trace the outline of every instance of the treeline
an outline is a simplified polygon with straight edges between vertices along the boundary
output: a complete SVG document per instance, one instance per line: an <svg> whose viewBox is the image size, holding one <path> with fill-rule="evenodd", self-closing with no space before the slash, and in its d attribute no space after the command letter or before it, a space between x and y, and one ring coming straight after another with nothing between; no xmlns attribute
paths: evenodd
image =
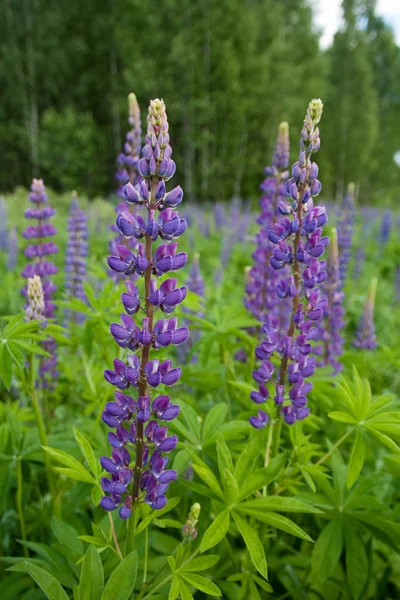
<svg viewBox="0 0 400 600"><path fill-rule="evenodd" d="M33 175L44 177L48 185L61 190L75 189L92 195L112 192L116 156L120 151L127 128L127 94L134 90L142 109L144 127L148 98L159 96L165 99L170 121L171 139L180 181L188 197L198 200L223 200L234 196L255 197L265 164L270 160L279 122L285 120L292 124L291 139L295 151L299 134L297 126L311 97L321 97L325 103L320 161L326 195L339 196L350 179L359 183L361 201L397 199L400 180L400 170L393 157L400 148L400 51L389 28L375 13L375 0L343 0L345 23L328 52L319 50L319 33L313 24L311 6L307 0L65 0L4 0L0 8L0 154L0 190L9 190L19 185L27 185Z"/></svg>

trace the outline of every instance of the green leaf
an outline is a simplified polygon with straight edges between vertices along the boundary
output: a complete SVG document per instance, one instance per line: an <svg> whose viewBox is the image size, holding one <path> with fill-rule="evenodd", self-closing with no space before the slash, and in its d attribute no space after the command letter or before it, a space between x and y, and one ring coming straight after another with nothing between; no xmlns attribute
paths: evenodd
<svg viewBox="0 0 400 600"><path fill-rule="evenodd" d="M180 404L181 414L188 427L191 431L195 439L199 441L200 439L200 425L197 413L190 405L183 401L180 401L179 406Z"/></svg>
<svg viewBox="0 0 400 600"><path fill-rule="evenodd" d="M66 471L70 470L82 473L81 474L82 478L78 480L84 481L95 484L97 483L96 479L85 469L80 462L73 457L67 453L57 449L46 446L43 446L43 449L55 459L62 464L70 468L65 470ZM66 472L65 474L68 476Z"/></svg>
<svg viewBox="0 0 400 600"><path fill-rule="evenodd" d="M180 572L180 576L188 582L197 589L207 594L214 596L222 596L220 589L211 581L206 578L199 575L193 574L189 574L185 572Z"/></svg>
<svg viewBox="0 0 400 600"><path fill-rule="evenodd" d="M204 462L204 465L193 464L193 468L196 474L213 490L218 497L222 500L224 496L217 479L214 474Z"/></svg>
<svg viewBox="0 0 400 600"><path fill-rule="evenodd" d="M26 561L25 562L26 569L33 579L46 595L49 600L69 600L68 596L56 578L46 571L33 563Z"/></svg>
<svg viewBox="0 0 400 600"><path fill-rule="evenodd" d="M268 579L267 563L263 546L258 536L252 527L241 517L237 513L233 512L233 516L237 527L244 540L253 562L260 574L266 579Z"/></svg>
<svg viewBox="0 0 400 600"><path fill-rule="evenodd" d="M286 461L286 454L282 453L273 459L267 467L264 467L257 470L247 479L245 485L241 490L239 496L239 500L242 500L258 491L277 479L285 465Z"/></svg>
<svg viewBox="0 0 400 600"><path fill-rule="evenodd" d="M369 569L368 559L364 544L360 536L352 526L347 522L344 529L345 533L346 561L346 568L348 583L354 600L364 597L362 594L365 588L368 579Z"/></svg>
<svg viewBox="0 0 400 600"><path fill-rule="evenodd" d="M13 368L12 359L8 349L7 345L3 339L3 343L0 346L0 376L7 390L9 390L11 386L13 373Z"/></svg>
<svg viewBox="0 0 400 600"><path fill-rule="evenodd" d="M136 581L138 564L137 556L137 552L135 551L126 556L120 564L115 569L112 573L105 587L105 588L100 600L128 600L133 590Z"/></svg>
<svg viewBox="0 0 400 600"><path fill-rule="evenodd" d="M377 430L372 427L369 427L367 423L365 426L381 443L387 447L392 451L396 453L400 453L400 446L398 445L389 437Z"/></svg>
<svg viewBox="0 0 400 600"><path fill-rule="evenodd" d="M365 458L365 442L362 430L363 429L359 428L356 435L352 448L349 464L347 478L347 486L349 490L352 487L359 476L363 467Z"/></svg>
<svg viewBox="0 0 400 600"><path fill-rule="evenodd" d="M53 516L51 520L52 531L59 542L69 548L74 552L81 555L83 551L83 545L79 539L79 535L75 528L68 524L60 520Z"/></svg>
<svg viewBox="0 0 400 600"><path fill-rule="evenodd" d="M328 412L328 417L336 421L341 423L352 424L356 424L357 422L355 418L348 413L346 413L338 411Z"/></svg>
<svg viewBox="0 0 400 600"><path fill-rule="evenodd" d="M236 464L234 473L239 485L242 486L248 478L251 473L252 473L256 459L260 454L262 448L265 447L263 443L263 430L259 430L255 432L253 439L250 442L246 444Z"/></svg>
<svg viewBox="0 0 400 600"><path fill-rule="evenodd" d="M56 471L68 478L77 481L93 484L95 480L89 472L85 470L84 472L80 470L76 470L68 468L62 467L53 467L55 471Z"/></svg>
<svg viewBox="0 0 400 600"><path fill-rule="evenodd" d="M73 428L75 438L82 452L88 463L93 475L97 479L100 474L100 464L97 460L95 456L93 451L92 446L86 438L81 434L77 428Z"/></svg>
<svg viewBox="0 0 400 600"><path fill-rule="evenodd" d="M180 568L180 572L184 571L191 572L203 571L208 569L215 565L219 560L220 557L216 555L209 555L195 558Z"/></svg>
<svg viewBox="0 0 400 600"><path fill-rule="evenodd" d="M202 540L200 549L202 553L215 546L224 538L228 531L230 523L230 510L227 508L217 515L210 526L205 533Z"/></svg>
<svg viewBox="0 0 400 600"><path fill-rule="evenodd" d="M184 582L180 579L180 591L182 600L194 600L192 595L189 589Z"/></svg>
<svg viewBox="0 0 400 600"><path fill-rule="evenodd" d="M243 505L235 507L246 514L264 523L295 536L308 541L313 542L312 538L302 529L296 524L288 518L276 513L253 509L243 510Z"/></svg>
<svg viewBox="0 0 400 600"><path fill-rule="evenodd" d="M79 586L78 600L98 600L102 595L104 587L104 576L102 562L99 554L94 545L90 545L83 560Z"/></svg>
<svg viewBox="0 0 400 600"><path fill-rule="evenodd" d="M339 561L343 548L343 527L341 521L334 520L330 522L323 530L314 546L311 563L312 571L310 576L321 583L327 580L333 573Z"/></svg>
<svg viewBox="0 0 400 600"><path fill-rule="evenodd" d="M221 476L222 476L221 470L226 469L232 473L233 471L233 463L230 451L225 440L221 436L216 444L218 461L218 465L220 470Z"/></svg>
<svg viewBox="0 0 400 600"><path fill-rule="evenodd" d="M210 438L217 432L222 424L223 424L228 413L228 406L224 403L220 403L213 407L208 413L204 423L202 436L203 442L207 441Z"/></svg>
<svg viewBox="0 0 400 600"><path fill-rule="evenodd" d="M173 579L172 580L171 587L169 593L168 600L176 600L177 597L178 599L180 588L180 581L178 576L174 575Z"/></svg>
<svg viewBox="0 0 400 600"><path fill-rule="evenodd" d="M268 511L289 512L302 513L321 514L321 511L313 506L292 498L280 496L269 496L267 497L261 498L236 505L235 509L239 510L243 509L264 509Z"/></svg>

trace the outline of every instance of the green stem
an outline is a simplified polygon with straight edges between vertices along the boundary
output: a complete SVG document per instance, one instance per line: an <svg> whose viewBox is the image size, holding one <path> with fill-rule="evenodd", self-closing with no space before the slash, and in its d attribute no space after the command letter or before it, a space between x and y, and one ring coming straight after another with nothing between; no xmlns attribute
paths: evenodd
<svg viewBox="0 0 400 600"><path fill-rule="evenodd" d="M316 464L319 465L326 461L333 453L343 442L354 430L357 426L354 426L337 441L331 448L322 458L318 460Z"/></svg>
<svg viewBox="0 0 400 600"><path fill-rule="evenodd" d="M133 551L135 545L136 527L137 520L136 511L136 505L132 505L132 513L128 521L128 529L127 534L126 545L125 556L126 556Z"/></svg>
<svg viewBox="0 0 400 600"><path fill-rule="evenodd" d="M146 527L145 532L145 550L144 563L143 582L143 586L147 585L146 584L147 575L148 559L148 542L149 544L148 535L148 527Z"/></svg>
<svg viewBox="0 0 400 600"><path fill-rule="evenodd" d="M282 417L279 411L277 418L274 428L272 445L271 452L271 456L273 457L277 456L280 442L282 425Z"/></svg>
<svg viewBox="0 0 400 600"><path fill-rule="evenodd" d="M273 436L274 428L270 425L268 429L268 436L265 455L264 466L268 467L270 461L271 447ZM267 486L264 486L263 491L263 496L267 496Z"/></svg>
<svg viewBox="0 0 400 600"><path fill-rule="evenodd" d="M17 460L17 509L20 525L22 541L23 539L24 543L27 539L25 522L23 508L23 488L22 465L21 460L19 457ZM24 556L29 557L28 549L24 544Z"/></svg>

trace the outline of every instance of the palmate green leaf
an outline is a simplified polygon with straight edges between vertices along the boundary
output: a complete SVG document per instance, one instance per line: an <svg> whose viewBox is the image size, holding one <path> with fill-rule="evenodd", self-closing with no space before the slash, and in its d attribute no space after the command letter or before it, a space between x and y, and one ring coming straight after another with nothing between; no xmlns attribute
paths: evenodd
<svg viewBox="0 0 400 600"><path fill-rule="evenodd" d="M57 467L53 467L54 470L64 476L75 481L78 481L86 483L94 484L95 481L91 474L87 471L83 472L81 470L77 470L63 467L59 467L55 466Z"/></svg>
<svg viewBox="0 0 400 600"><path fill-rule="evenodd" d="M360 536L351 523L346 522L344 530L345 534L346 560L346 568L348 584L354 600L358 600L363 597L363 591L364 591L368 580L369 568L368 559L365 546Z"/></svg>
<svg viewBox="0 0 400 600"><path fill-rule="evenodd" d="M375 399L369 409L367 417L369 418L377 415L385 411L385 409L395 402L395 397L391 394L384 394Z"/></svg>
<svg viewBox="0 0 400 600"><path fill-rule="evenodd" d="M84 436L77 428L73 428L74 435L77 442L83 454L86 459L94 477L98 479L100 472L100 463L96 458L92 446L89 442Z"/></svg>
<svg viewBox="0 0 400 600"><path fill-rule="evenodd" d="M204 422L202 439L204 443L216 433L218 432L221 426L224 422L228 413L228 407L225 403L221 403L214 406L209 412Z"/></svg>
<svg viewBox="0 0 400 600"><path fill-rule="evenodd" d="M285 465L286 461L286 453L281 453L271 461L268 467L264 467L257 470L248 477L244 486L240 491L238 499L240 501L257 492L277 479Z"/></svg>
<svg viewBox="0 0 400 600"><path fill-rule="evenodd" d="M201 552L205 552L219 543L224 538L228 531L230 523L230 512L229 508L225 508L222 512L218 514L204 534L202 539L200 548Z"/></svg>
<svg viewBox="0 0 400 600"><path fill-rule="evenodd" d="M268 579L268 574L267 563L263 546L257 534L251 526L238 514L234 510L233 517L237 527L244 540L254 565L262 576L266 579Z"/></svg>
<svg viewBox="0 0 400 600"><path fill-rule="evenodd" d="M217 452L218 464L220 471L221 477L223 476L221 470L227 469L231 473L233 473L233 462L231 454L229 449L223 437L220 437L216 444Z"/></svg>
<svg viewBox="0 0 400 600"><path fill-rule="evenodd" d="M318 514L322 514L322 511L313 506L293 498L280 496L268 496L258 499L252 500L236 505L235 509L239 510L244 509L255 509L271 511L301 513Z"/></svg>
<svg viewBox="0 0 400 600"><path fill-rule="evenodd" d="M9 390L11 386L13 374L13 367L12 358L10 352L9 352L7 343L3 339L3 342L0 346L0 376L7 390Z"/></svg>
<svg viewBox="0 0 400 600"><path fill-rule="evenodd" d="M197 464L193 464L193 469L195 472L210 488L222 501L224 497L222 490L219 485L218 481L212 471L206 466L199 465Z"/></svg>
<svg viewBox="0 0 400 600"><path fill-rule="evenodd" d="M311 563L311 577L321 583L327 580L333 573L339 561L343 548L343 525L341 521L335 520L329 523L323 530L314 546Z"/></svg>
<svg viewBox="0 0 400 600"><path fill-rule="evenodd" d="M220 557L216 555L208 555L206 556L198 557L191 560L191 561L180 568L180 572L195 572L207 570L213 566L219 561Z"/></svg>
<svg viewBox="0 0 400 600"><path fill-rule="evenodd" d="M248 421L242 421L238 420L236 421L231 421L221 426L219 430L212 435L203 445L204 448L208 446L216 443L217 439L221 436L223 437L225 441L242 439L246 433L248 433L251 426Z"/></svg>
<svg viewBox="0 0 400 600"><path fill-rule="evenodd" d="M68 596L56 578L46 571L38 566L28 561L25 561L26 569L33 579L46 595L49 600L69 600Z"/></svg>
<svg viewBox="0 0 400 600"><path fill-rule="evenodd" d="M373 427L369 427L368 422L365 424L365 428L369 430L373 436L381 442L381 443L392 451L400 454L400 448L391 438L379 431Z"/></svg>
<svg viewBox="0 0 400 600"><path fill-rule="evenodd" d="M101 600L128 600L135 585L137 574L138 563L136 550L135 550L124 558L112 573L104 589Z"/></svg>
<svg viewBox="0 0 400 600"><path fill-rule="evenodd" d="M102 562L99 554L94 545L90 545L83 560L79 586L78 600L98 600L102 595L104 587L104 576Z"/></svg>
<svg viewBox="0 0 400 600"><path fill-rule="evenodd" d="M360 427L358 430L353 444L349 462L347 477L347 481L346 481L348 489L352 487L358 478L362 470L364 464L365 458L365 442L362 429Z"/></svg>
<svg viewBox="0 0 400 600"><path fill-rule="evenodd" d="M194 600L192 595L189 589L184 582L180 578L180 592L182 600Z"/></svg>
<svg viewBox="0 0 400 600"><path fill-rule="evenodd" d="M302 529L296 524L288 518L276 513L257 509L247 509L242 505L237 505L234 510L239 511L277 529L284 531L294 536L307 541L313 542L312 538Z"/></svg>
<svg viewBox="0 0 400 600"><path fill-rule="evenodd" d="M197 589L207 594L214 596L221 596L222 594L219 588L211 581L206 578L196 574L184 572L180 571L180 577L182 578Z"/></svg>

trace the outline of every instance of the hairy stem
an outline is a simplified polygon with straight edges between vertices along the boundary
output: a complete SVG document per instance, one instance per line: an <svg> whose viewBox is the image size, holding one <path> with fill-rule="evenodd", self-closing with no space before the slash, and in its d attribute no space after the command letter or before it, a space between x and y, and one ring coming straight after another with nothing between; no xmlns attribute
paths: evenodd
<svg viewBox="0 0 400 600"><path fill-rule="evenodd" d="M339 439L330 449L325 455L318 460L316 464L319 465L325 462L333 453L354 430L355 430L356 426L354 426Z"/></svg>

